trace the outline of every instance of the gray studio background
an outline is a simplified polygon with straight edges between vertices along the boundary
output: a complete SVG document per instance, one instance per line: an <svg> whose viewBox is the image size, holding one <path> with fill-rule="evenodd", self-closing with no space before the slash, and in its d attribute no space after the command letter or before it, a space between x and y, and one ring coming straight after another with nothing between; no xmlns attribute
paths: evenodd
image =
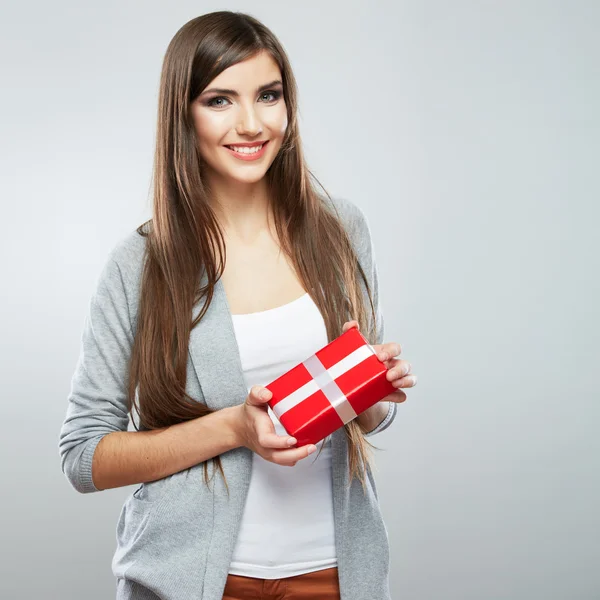
<svg viewBox="0 0 600 600"><path fill-rule="evenodd" d="M200 14L224 8L249 12L273 29L287 49L299 83L301 126L309 167L332 194L350 198L366 211L375 237L387 341L398 341L419 379L392 428L378 436L377 479L392 550L392 598L402 600L594 600L600 598L600 438L598 231L599 40L600 4L580 1L255 2L3 2L0 15L0 155L2 214L2 330L1 536L0 599L106 600L115 596L111 567L117 516L133 486L81 496L61 473L57 445L87 306L102 265L113 245L150 215L148 204L159 72L168 42L183 23Z"/></svg>

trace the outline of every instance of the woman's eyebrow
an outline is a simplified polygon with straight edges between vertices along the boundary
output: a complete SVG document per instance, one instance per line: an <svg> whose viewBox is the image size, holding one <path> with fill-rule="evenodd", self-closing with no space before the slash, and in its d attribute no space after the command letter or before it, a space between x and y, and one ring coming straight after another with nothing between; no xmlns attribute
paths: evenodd
<svg viewBox="0 0 600 600"><path fill-rule="evenodd" d="M204 91L201 95L212 93L227 94L235 97L239 97L239 94L236 90L220 88L211 88ZM283 85L281 80L275 80L263 85L256 89L256 95L260 92L279 85Z"/></svg>

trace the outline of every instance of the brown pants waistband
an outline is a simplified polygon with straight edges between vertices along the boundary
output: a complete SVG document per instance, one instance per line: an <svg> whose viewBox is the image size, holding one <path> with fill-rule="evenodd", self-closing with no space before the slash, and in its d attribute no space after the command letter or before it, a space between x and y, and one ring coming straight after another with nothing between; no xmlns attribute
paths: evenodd
<svg viewBox="0 0 600 600"><path fill-rule="evenodd" d="M296 576L278 579L263 579L229 574L224 591L223 600L340 600L340 593L337 567L333 567Z"/></svg>

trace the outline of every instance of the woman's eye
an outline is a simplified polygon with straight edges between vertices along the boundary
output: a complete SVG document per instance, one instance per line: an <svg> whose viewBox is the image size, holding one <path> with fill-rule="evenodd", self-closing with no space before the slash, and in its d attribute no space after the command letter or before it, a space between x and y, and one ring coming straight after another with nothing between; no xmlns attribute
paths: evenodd
<svg viewBox="0 0 600 600"><path fill-rule="evenodd" d="M222 97L216 97L212 99L207 102L207 106L220 108L226 105L222 103L217 103L217 101L224 101L229 102L228 98ZM267 100L267 102L276 102L281 96L281 91L270 91L263 93L260 97L261 99L267 96L272 96L272 100Z"/></svg>
<svg viewBox="0 0 600 600"><path fill-rule="evenodd" d="M207 105L212 107L213 106L219 107L224 105L221 104L213 104L218 100L228 100L224 97L216 97L208 101Z"/></svg>
<svg viewBox="0 0 600 600"><path fill-rule="evenodd" d="M275 101L279 99L281 95L281 92L277 91L271 91L263 93L261 97L268 96L273 96L273 100L271 101Z"/></svg>

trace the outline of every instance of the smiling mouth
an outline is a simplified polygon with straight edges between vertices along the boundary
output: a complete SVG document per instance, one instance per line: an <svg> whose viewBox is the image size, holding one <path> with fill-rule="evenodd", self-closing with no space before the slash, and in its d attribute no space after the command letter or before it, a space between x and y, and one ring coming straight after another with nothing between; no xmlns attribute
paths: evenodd
<svg viewBox="0 0 600 600"><path fill-rule="evenodd" d="M235 152L242 154L248 155L252 155L259 152L268 144L269 140L264 142L264 143L252 146L245 146L225 145L225 147Z"/></svg>

